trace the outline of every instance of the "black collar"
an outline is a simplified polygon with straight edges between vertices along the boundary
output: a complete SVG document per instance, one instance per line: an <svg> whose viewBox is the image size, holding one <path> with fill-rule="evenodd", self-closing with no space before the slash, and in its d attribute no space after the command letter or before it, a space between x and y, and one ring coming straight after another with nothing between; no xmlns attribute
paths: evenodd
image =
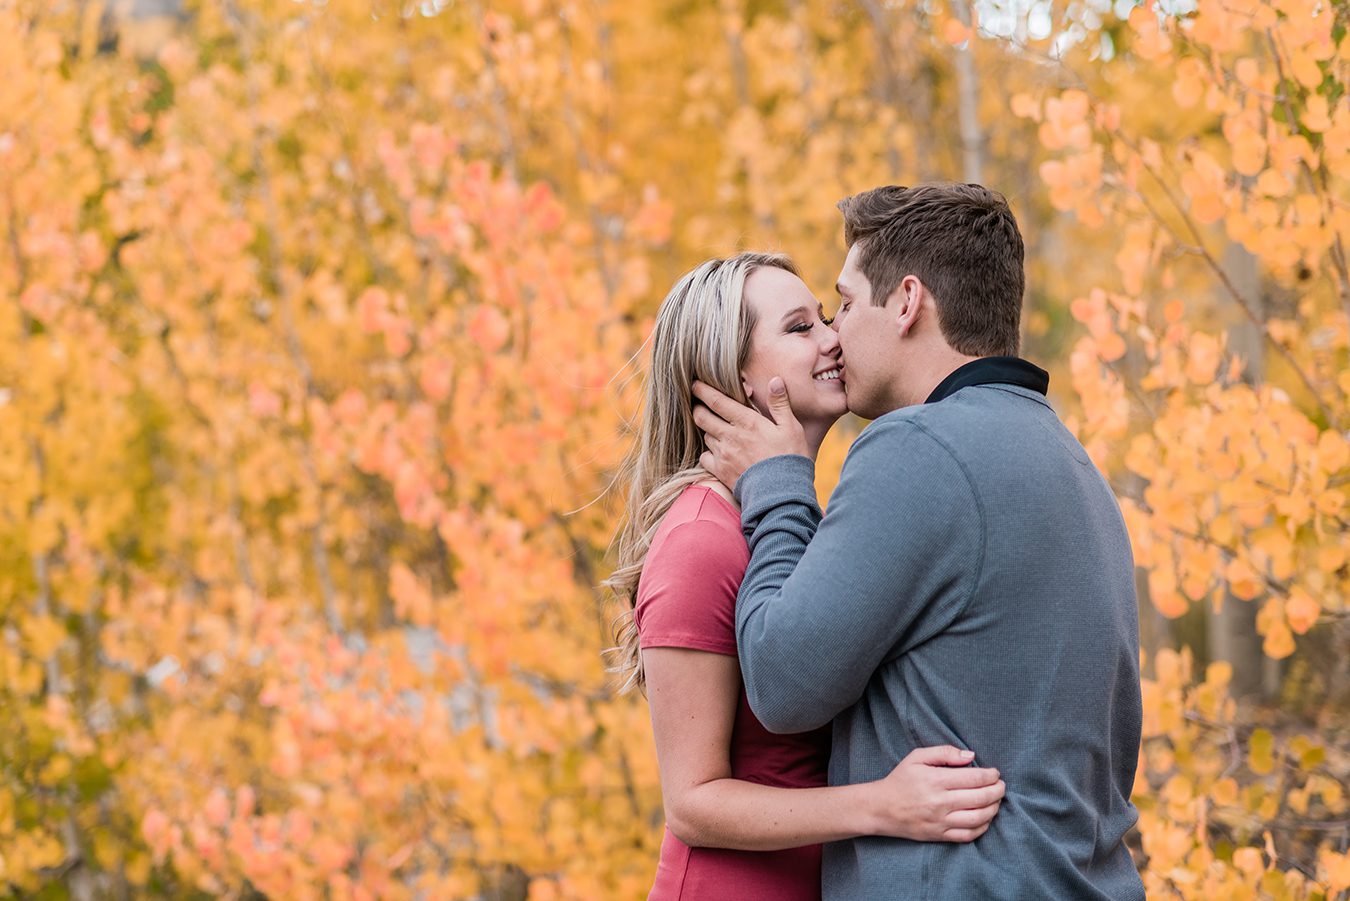
<svg viewBox="0 0 1350 901"><path fill-rule="evenodd" d="M965 387L993 383L1014 385L1038 392L1044 396L1048 391L1049 374L1033 364L1018 357L1002 356L977 358L961 366L948 375L932 392L924 403L939 402Z"/></svg>

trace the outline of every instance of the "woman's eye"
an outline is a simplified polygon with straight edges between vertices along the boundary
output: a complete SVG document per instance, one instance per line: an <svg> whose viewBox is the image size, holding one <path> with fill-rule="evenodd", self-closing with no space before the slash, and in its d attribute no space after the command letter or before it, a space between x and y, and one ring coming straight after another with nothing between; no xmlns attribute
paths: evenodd
<svg viewBox="0 0 1350 901"><path fill-rule="evenodd" d="M799 333L808 332L812 329L812 325L809 323L801 323L789 329L789 333Z"/></svg>

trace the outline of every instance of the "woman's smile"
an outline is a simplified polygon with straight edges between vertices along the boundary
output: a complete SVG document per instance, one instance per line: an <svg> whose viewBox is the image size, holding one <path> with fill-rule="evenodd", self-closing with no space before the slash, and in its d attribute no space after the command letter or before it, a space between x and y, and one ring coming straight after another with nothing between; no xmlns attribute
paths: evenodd
<svg viewBox="0 0 1350 901"><path fill-rule="evenodd" d="M830 367L814 374L813 379L819 382L827 382L837 384L841 384L843 366L842 363L832 363Z"/></svg>

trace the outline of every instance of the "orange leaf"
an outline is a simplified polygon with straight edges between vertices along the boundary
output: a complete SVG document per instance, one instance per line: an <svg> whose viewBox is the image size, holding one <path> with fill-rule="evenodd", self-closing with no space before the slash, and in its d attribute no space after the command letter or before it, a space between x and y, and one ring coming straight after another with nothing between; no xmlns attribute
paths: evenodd
<svg viewBox="0 0 1350 901"><path fill-rule="evenodd" d="M1233 164L1235 169L1243 175L1254 176L1258 174L1266 164L1266 143L1259 134L1253 131L1244 131L1236 140L1233 146Z"/></svg>
<svg viewBox="0 0 1350 901"><path fill-rule="evenodd" d="M471 339L487 353L495 353L505 345L510 333L510 324L504 314L493 305L479 305L471 317L466 331Z"/></svg>
<svg viewBox="0 0 1350 901"><path fill-rule="evenodd" d="M956 18L949 18L943 23L942 30L943 40L952 45L959 45L969 41L973 30Z"/></svg>
<svg viewBox="0 0 1350 901"><path fill-rule="evenodd" d="M1315 89L1321 85L1324 77L1321 69L1315 60L1305 52L1297 51L1292 54L1290 61L1290 70L1299 83L1310 89Z"/></svg>
<svg viewBox="0 0 1350 901"><path fill-rule="evenodd" d="M1288 620L1290 629L1297 634L1303 635L1314 625L1321 614L1321 605L1304 590L1298 586L1291 590L1289 598L1285 605L1285 613Z"/></svg>
<svg viewBox="0 0 1350 901"><path fill-rule="evenodd" d="M1197 333L1192 336L1189 346L1189 354L1186 370L1187 378L1197 385L1207 385L1214 381L1220 363L1221 347L1218 338L1202 333Z"/></svg>

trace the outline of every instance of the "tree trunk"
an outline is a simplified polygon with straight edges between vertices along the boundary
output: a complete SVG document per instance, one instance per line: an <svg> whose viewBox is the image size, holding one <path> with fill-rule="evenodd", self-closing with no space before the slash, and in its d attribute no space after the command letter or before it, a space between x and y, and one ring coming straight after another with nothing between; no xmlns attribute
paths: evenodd
<svg viewBox="0 0 1350 901"><path fill-rule="evenodd" d="M962 154L962 165L963 179L968 183L983 184L984 148L984 138L978 117L979 87L974 57L974 32L964 46L953 47L955 55L954 66L958 99L958 117ZM952 0L951 7L958 20L970 30L973 20L967 0Z"/></svg>
<svg viewBox="0 0 1350 901"><path fill-rule="evenodd" d="M1278 695L1281 677L1281 663L1266 656L1262 649L1262 640L1256 629L1256 617L1261 600L1244 601L1226 592L1221 608L1216 612L1211 605L1207 610L1207 648L1211 661L1227 661L1233 668L1232 692L1238 696L1261 696L1268 700ZM1262 320L1265 315L1265 301L1256 259L1237 243L1227 242L1221 263L1233 285ZM1262 382L1265 372L1264 340L1257 328L1245 317L1229 330L1229 349L1247 363L1242 378L1251 385Z"/></svg>

